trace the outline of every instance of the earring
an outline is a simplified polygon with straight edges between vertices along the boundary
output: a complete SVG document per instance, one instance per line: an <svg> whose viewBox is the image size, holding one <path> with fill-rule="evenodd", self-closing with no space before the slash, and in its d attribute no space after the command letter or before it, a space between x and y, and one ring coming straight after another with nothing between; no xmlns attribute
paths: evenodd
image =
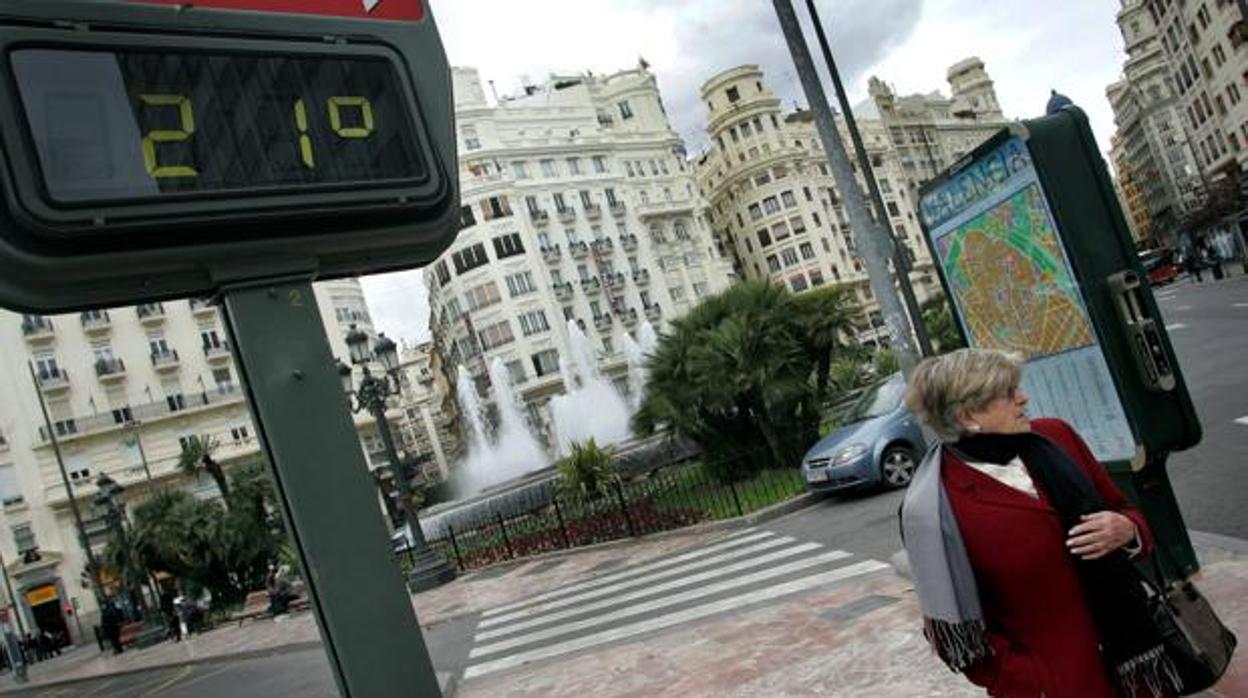
<svg viewBox="0 0 1248 698"><path fill-rule="evenodd" d="M969 432L974 433L979 433L982 428L979 424L975 423L970 423L967 428Z"/></svg>

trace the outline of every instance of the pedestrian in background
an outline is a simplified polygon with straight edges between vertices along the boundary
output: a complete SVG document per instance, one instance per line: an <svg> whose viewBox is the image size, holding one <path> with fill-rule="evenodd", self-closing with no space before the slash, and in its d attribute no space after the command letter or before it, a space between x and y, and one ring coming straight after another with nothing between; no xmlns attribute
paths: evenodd
<svg viewBox="0 0 1248 698"><path fill-rule="evenodd" d="M1194 245L1186 250L1183 256L1183 262L1185 267L1189 274L1193 279L1195 283L1201 283L1203 280L1201 274L1201 262L1199 258L1199 250L1198 246Z"/></svg>
<svg viewBox="0 0 1248 698"><path fill-rule="evenodd" d="M1175 696L1177 675L1149 618L1146 596L1133 573L1131 558L1149 553L1152 540L1145 518L1125 499L1073 427L1057 419L1028 420L1019 363L1002 353L979 349L964 349L922 362L911 378L906 404L942 438L923 460L906 495L902 515L902 532L924 618L925 633L941 660L995 697L1112 698L1119 696Z"/></svg>

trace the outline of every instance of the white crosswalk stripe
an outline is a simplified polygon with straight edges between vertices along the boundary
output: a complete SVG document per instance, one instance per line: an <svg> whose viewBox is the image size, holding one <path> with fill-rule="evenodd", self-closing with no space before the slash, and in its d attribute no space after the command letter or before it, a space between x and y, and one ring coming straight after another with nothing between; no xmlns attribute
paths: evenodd
<svg viewBox="0 0 1248 698"><path fill-rule="evenodd" d="M851 561L853 554L774 534L749 530L700 549L676 554L579 582L485 612L475 634L464 678L469 679L623 640L884 570L889 566L876 560Z"/></svg>
<svg viewBox="0 0 1248 698"><path fill-rule="evenodd" d="M483 613L483 617L487 618L548 600L559 598L587 589L594 588L679 562L702 558L728 548L740 545L745 542L751 542L777 538L773 534L766 532L756 532L749 530L747 535L736 536L706 547L668 559L661 559L608 574L597 576L587 581L564 587L520 601L489 609Z"/></svg>

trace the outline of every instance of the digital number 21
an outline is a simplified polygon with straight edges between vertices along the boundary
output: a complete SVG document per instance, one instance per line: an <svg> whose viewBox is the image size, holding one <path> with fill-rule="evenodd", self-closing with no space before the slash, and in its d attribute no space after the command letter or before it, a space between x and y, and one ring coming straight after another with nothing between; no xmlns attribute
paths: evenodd
<svg viewBox="0 0 1248 698"><path fill-rule="evenodd" d="M186 142L196 132L193 105L186 96L174 94L141 94L140 100L144 106L174 108L178 109L178 129L153 129L143 137L141 146L145 167L148 173L155 178L195 177L199 174L195 168L187 165L160 165L157 156L157 146L161 143ZM332 130L340 137L346 139L361 139L369 137L374 129L374 119L371 103L367 98L358 96L332 96L325 101ZM294 101L293 110L295 126L299 136L300 159L305 168L315 169L315 161L306 107L303 98ZM361 126L343 126L342 110L349 108L359 109Z"/></svg>

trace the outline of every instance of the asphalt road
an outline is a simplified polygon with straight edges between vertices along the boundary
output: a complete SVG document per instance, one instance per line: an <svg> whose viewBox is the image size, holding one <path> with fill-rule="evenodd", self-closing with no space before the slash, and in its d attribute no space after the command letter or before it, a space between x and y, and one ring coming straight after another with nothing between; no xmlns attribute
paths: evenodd
<svg viewBox="0 0 1248 698"><path fill-rule="evenodd" d="M1248 422L1248 402L1248 372L1243 365L1248 358L1248 277L1240 277L1216 284L1193 285L1185 281L1157 292L1181 367L1203 423L1205 437L1197 447L1171 458L1172 480L1189 528L1248 539ZM24 696L158 696L162 698L203 698L226 695L232 698L270 697L275 695L330 696L337 695L324 654L319 648L255 658L163 669L81 683L55 690L32 690ZM806 509L766 524L766 530L885 561L899 548L896 513L903 493L874 491L825 498ZM466 662L476 618L471 616L431 627L425 635L437 670L459 672Z"/></svg>
<svg viewBox="0 0 1248 698"><path fill-rule="evenodd" d="M1172 455L1168 470L1189 529L1248 539L1248 406L1248 277L1241 276L1218 283L1194 284L1186 282L1156 292L1163 316L1203 427L1203 441L1193 449Z"/></svg>

